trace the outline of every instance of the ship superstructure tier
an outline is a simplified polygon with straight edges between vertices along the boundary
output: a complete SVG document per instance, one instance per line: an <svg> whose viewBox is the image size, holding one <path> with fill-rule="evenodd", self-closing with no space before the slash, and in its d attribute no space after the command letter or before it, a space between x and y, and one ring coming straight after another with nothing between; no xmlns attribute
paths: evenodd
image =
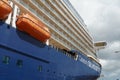
<svg viewBox="0 0 120 80"><path fill-rule="evenodd" d="M84 22L77 12L74 8L69 1L70 0L11 0L19 6L22 12L27 13L28 13L41 20L49 29L52 37L48 40L49 45L53 45L57 47L58 48L70 50L77 50L87 55L91 55L92 57L97 58L96 55L96 51L94 46L93 41L86 28L86 26Z"/></svg>

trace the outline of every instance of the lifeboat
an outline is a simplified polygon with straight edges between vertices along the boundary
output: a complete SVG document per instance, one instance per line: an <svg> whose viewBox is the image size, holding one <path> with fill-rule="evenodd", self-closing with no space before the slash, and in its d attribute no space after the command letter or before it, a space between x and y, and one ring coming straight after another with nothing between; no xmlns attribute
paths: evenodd
<svg viewBox="0 0 120 80"><path fill-rule="evenodd" d="M9 4L8 0L0 0L0 18L1 20L6 19L12 10L12 8Z"/></svg>
<svg viewBox="0 0 120 80"><path fill-rule="evenodd" d="M44 25L41 21L34 18L28 14L23 14L19 16L18 17L18 18L16 22L16 25L18 29L19 30L27 33L38 40L42 42L46 42L50 37L50 33L48 29L45 25L45 23Z"/></svg>

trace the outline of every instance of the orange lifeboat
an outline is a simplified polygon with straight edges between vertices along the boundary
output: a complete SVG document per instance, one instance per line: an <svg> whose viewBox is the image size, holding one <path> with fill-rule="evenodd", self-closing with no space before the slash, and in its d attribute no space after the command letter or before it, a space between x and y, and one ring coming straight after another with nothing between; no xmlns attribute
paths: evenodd
<svg viewBox="0 0 120 80"><path fill-rule="evenodd" d="M12 8L9 4L8 0L0 0L0 19L4 19L8 17L8 16L12 10Z"/></svg>
<svg viewBox="0 0 120 80"><path fill-rule="evenodd" d="M27 33L38 40L42 42L46 42L48 38L49 40L50 36L50 33L48 29L41 21L34 18L28 14L23 14L19 16L16 22L16 25L19 30Z"/></svg>

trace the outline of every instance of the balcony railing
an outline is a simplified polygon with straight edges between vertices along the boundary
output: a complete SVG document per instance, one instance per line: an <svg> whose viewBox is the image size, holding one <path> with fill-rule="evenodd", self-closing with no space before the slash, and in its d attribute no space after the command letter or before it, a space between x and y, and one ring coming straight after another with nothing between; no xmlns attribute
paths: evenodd
<svg viewBox="0 0 120 80"><path fill-rule="evenodd" d="M54 16L48 15L51 16L52 20L54 18L55 22L56 21L54 17L52 17ZM61 25L58 27L62 27L62 26L58 21L57 24ZM50 7L49 8L53 10L51 11L53 11L57 12L55 10L51 8ZM77 38L76 40L78 41ZM69 31L68 33L70 33ZM74 36L74 38L75 38L75 37Z"/></svg>
<svg viewBox="0 0 120 80"><path fill-rule="evenodd" d="M32 10L33 13L38 17L40 18L40 20L44 21L46 25L47 24L49 28L49 27L55 31L56 31L56 33L58 33L58 34L62 34L62 37L65 38L67 40L69 39L69 43L72 43L72 45L74 45L74 47L76 47L77 49L79 49L79 46L76 43L74 43L74 41L71 41L71 39L68 38L65 38L66 36L63 35L63 34L59 31L58 30L53 28L53 25L50 25L50 23L49 22L47 22L47 20L44 19L43 17L41 17L42 16L37 13L36 11L34 11L34 9L33 9L24 3L22 0L20 0L21 1L22 5L26 6L27 7L27 9ZM54 23L56 23L56 25L58 25L62 30L64 30L64 32L66 32L68 35L71 36L71 35L68 34L72 32L70 32L65 27L63 27L63 25L61 24L58 21L56 21L56 19L53 16L52 17L50 13L48 12L45 9L43 9L44 8L37 4L36 5L34 4L37 8L40 9L46 16L53 20L52 20ZM74 35L72 35L72 36L74 39L78 39L76 37L74 37ZM34 0L30 0L30 1L34 1L34 3L36 2ZM51 26L52 26L52 27ZM64 36L64 37L63 36ZM80 48L81 49L81 48Z"/></svg>

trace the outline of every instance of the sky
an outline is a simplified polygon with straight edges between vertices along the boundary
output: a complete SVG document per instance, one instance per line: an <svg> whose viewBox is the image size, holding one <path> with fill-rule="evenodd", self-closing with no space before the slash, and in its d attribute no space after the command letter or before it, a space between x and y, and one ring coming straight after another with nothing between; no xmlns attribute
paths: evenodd
<svg viewBox="0 0 120 80"><path fill-rule="evenodd" d="M107 43L107 45L105 49L98 51L97 55L98 55L99 58L103 68L102 69L101 78L98 80L115 80L119 79L120 80L120 61L120 42L120 0L70 0L70 1L74 7L78 12L83 19L85 23L86 24L90 34L92 35L94 42L99 41L106 41ZM115 52L118 51L117 53Z"/></svg>

